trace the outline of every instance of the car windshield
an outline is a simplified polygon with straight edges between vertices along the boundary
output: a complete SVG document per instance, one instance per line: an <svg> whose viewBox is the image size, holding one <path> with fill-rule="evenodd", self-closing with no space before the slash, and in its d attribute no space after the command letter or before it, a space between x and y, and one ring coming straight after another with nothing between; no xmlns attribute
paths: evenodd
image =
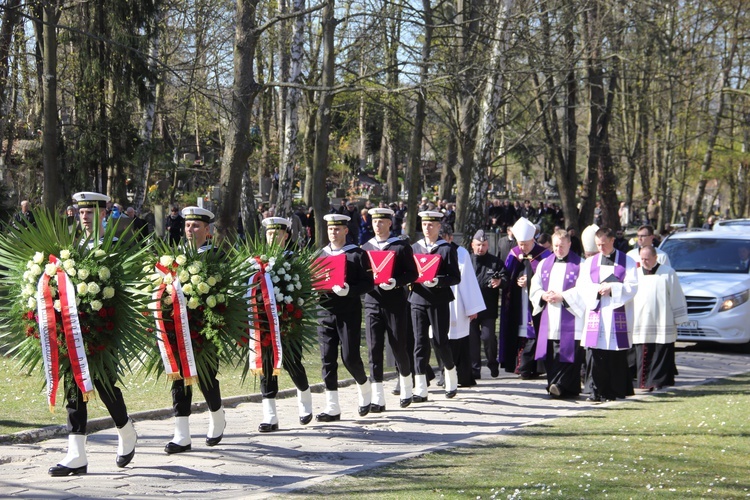
<svg viewBox="0 0 750 500"><path fill-rule="evenodd" d="M750 240L709 238L709 237L697 239L667 239L659 248L669 255L671 265L676 271L691 272L738 273L748 273L750 257Z"/></svg>

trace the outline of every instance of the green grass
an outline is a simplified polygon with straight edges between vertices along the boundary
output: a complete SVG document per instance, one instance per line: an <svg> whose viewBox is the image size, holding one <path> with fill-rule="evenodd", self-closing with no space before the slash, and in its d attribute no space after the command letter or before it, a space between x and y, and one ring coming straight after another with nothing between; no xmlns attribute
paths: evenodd
<svg viewBox="0 0 750 500"><path fill-rule="evenodd" d="M557 419L504 436L490 438L484 444L429 454L393 465L338 479L298 493L303 496L322 495L335 498L451 498L496 499L540 497L559 498L600 498L623 499L658 496L678 499L689 498L737 498L750 496L750 474L747 467L750 454L750 373L716 383L650 397L588 412L575 417Z"/></svg>

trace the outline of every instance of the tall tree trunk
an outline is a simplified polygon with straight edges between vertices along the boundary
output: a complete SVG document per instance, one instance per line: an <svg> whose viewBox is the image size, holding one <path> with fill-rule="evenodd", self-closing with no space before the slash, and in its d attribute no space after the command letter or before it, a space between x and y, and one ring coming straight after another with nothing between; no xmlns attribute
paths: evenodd
<svg viewBox="0 0 750 500"><path fill-rule="evenodd" d="M467 223L463 231L465 235L464 242L468 247L471 243L470 236L485 226L485 210L489 185L488 176L488 170L491 166L494 143L499 121L499 115L503 109L503 94L505 87L505 74L506 64L505 51L509 36L508 25L508 20L514 5L514 0L504 0L499 8L495 22L495 33L491 43L490 56L490 74L486 82L482 102L476 147L474 154L474 165L469 196L469 210Z"/></svg>
<svg viewBox="0 0 750 500"><path fill-rule="evenodd" d="M421 154L422 150L423 128L426 115L426 85L429 74L429 65L431 56L433 25L431 4L431 0L422 0L422 15L424 27L421 56L419 63L419 84L417 88L415 115L410 141L409 161L406 176L409 195L407 203L407 235L415 241L417 231L422 229L416 227L416 220L420 189Z"/></svg>
<svg viewBox="0 0 750 500"><path fill-rule="evenodd" d="M8 104L8 77L10 73L9 57L12 45L14 31L20 17L20 0L8 0L3 12L2 23L0 27L0 111L4 111ZM5 138L5 124L9 121L6 119L0 119L0 156L2 156L3 142ZM11 149L12 143L10 135L8 138L8 149ZM3 176L3 172L0 170L0 180Z"/></svg>
<svg viewBox="0 0 750 500"><path fill-rule="evenodd" d="M255 80L254 71L254 60L259 34L256 25L256 10L259 0L237 0L236 25L234 57L234 80L231 104L231 117L222 161L220 179L220 202L216 222L217 235L221 239L226 238L235 233L240 206L242 175L248 169L247 162L252 150L249 134L252 105L260 88ZM244 227L247 238L253 236L257 230L256 226ZM251 189L248 193L248 205L254 205Z"/></svg>
<svg viewBox="0 0 750 500"><path fill-rule="evenodd" d="M293 85L286 93L285 112L285 138L282 151L281 169L279 173L279 202L277 206L278 215L282 217L289 217L292 213L293 190L295 179L294 168L298 161L298 106L300 95L300 89L294 86L301 83L304 42L304 17L299 13L305 9L305 0L294 0L293 12L298 13L294 25L290 52L291 64L289 75L289 82Z"/></svg>
<svg viewBox="0 0 750 500"><path fill-rule="evenodd" d="M440 185L439 184L438 196L441 200L450 198L452 193L455 182L455 172L458 167L458 146L457 137L451 133L447 139L448 141L444 166L441 170Z"/></svg>
<svg viewBox="0 0 750 500"><path fill-rule="evenodd" d="M328 213L328 201L326 183L330 139L331 111L333 96L335 54L334 37L335 30L338 22L335 18L335 0L326 0L323 12L323 48L322 85L316 119L316 134L313 164L313 191L312 195L315 214L316 244L320 247L324 246L328 240L327 235L327 227L322 216Z"/></svg>
<svg viewBox="0 0 750 500"><path fill-rule="evenodd" d="M43 158L44 186L42 198L42 205L50 211L56 210L61 198L60 186L61 184L58 157L57 102L57 45L56 28L59 16L59 7L56 1L43 4L43 37L44 43L43 54L44 68L43 103Z"/></svg>

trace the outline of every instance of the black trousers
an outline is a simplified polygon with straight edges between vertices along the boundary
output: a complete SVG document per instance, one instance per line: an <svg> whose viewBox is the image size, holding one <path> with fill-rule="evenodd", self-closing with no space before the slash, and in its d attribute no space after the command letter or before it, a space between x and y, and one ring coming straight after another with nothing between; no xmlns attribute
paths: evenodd
<svg viewBox="0 0 750 500"><path fill-rule="evenodd" d="M432 344L445 369L451 370L455 365L449 343L448 334L450 326L450 313L448 304L435 307L416 304L411 305L411 316L414 329L415 348L414 353L414 365L416 374L427 374L431 353L431 345L429 337L429 327L432 326Z"/></svg>
<svg viewBox="0 0 750 500"><path fill-rule="evenodd" d="M565 362L560 360L560 340L548 340L545 364L547 375L547 390L551 384L557 385L561 390L563 397L573 397L579 395L581 391L581 368L585 355L585 349L580 346L577 341L574 359L573 363Z"/></svg>
<svg viewBox="0 0 750 500"><path fill-rule="evenodd" d="M615 351L590 348L590 355L588 359L590 364L592 397L610 399L623 398L634 394L633 386L628 363L628 350Z"/></svg>
<svg viewBox="0 0 750 500"><path fill-rule="evenodd" d="M366 340L368 347L370 370L370 377L373 382L383 382L385 343L387 339L390 350L394 357L398 373L403 376L408 376L411 372L410 354L408 350L408 338L411 334L408 328L408 303L405 301L395 307L385 307L379 304L367 302L365 308Z"/></svg>
<svg viewBox="0 0 750 500"><path fill-rule="evenodd" d="M518 337L519 344L517 368L517 372L523 377L534 377L545 372L544 363L535 359L536 346L537 338L530 338Z"/></svg>
<svg viewBox="0 0 750 500"><path fill-rule="evenodd" d="M67 427L70 434L86 434L87 420L87 403L83 401L83 396L80 390L73 380L66 378L65 383L67 387L66 393ZM122 427L127 423L129 419L126 406L121 392L119 388L115 386L116 381L113 377L109 382L108 388L100 380L94 380L93 383L98 393L99 397L104 404L117 427Z"/></svg>
<svg viewBox="0 0 750 500"><path fill-rule="evenodd" d="M175 380L172 384L171 392L172 396L174 414L176 417L191 416L192 391L192 385L185 386L184 380ZM199 378L199 387L204 397L210 411L218 411L222 406L220 387L219 381L216 378L217 372L217 368L210 368L207 379Z"/></svg>
<svg viewBox="0 0 750 500"><path fill-rule="evenodd" d="M318 317L318 335L322 364L322 375L326 390L333 391L338 389L338 358L339 344L341 347L341 357L344 365L359 385L364 384L368 380L360 354L361 336L361 320L362 312L360 306L351 311L334 315L324 309L320 310Z"/></svg>
<svg viewBox="0 0 750 500"><path fill-rule="evenodd" d="M498 338L496 332L496 327L497 318L473 319L470 324L470 344L471 366L474 377L479 377L482 365L482 343L484 347L484 354L487 360L487 365L490 370L498 368Z"/></svg>
<svg viewBox="0 0 750 500"><path fill-rule="evenodd" d="M449 340L457 375L457 382L460 387L470 387L476 385L476 381L472 369L472 361L470 353L470 338L467 336L462 338Z"/></svg>
<svg viewBox="0 0 750 500"><path fill-rule="evenodd" d="M305 391L309 388L309 384L305 369L302 363L301 347L300 350L294 349L287 349L283 350L282 361L282 367L286 370L297 389L301 391ZM278 376L273 375L267 376L266 374L273 374L272 360L268 357L263 359L263 372L260 378L261 391L263 398L276 398L278 391Z"/></svg>

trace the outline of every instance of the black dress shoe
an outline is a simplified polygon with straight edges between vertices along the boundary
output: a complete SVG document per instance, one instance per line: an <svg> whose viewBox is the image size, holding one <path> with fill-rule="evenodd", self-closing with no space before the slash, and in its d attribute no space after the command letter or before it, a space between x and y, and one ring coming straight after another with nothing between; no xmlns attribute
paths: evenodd
<svg viewBox="0 0 750 500"><path fill-rule="evenodd" d="M276 431L279 429L278 423L261 423L260 425L259 423L258 431L262 433L266 433Z"/></svg>
<svg viewBox="0 0 750 500"><path fill-rule="evenodd" d="M386 406L384 405L371 404L369 409L370 413L382 413L386 411Z"/></svg>
<svg viewBox="0 0 750 500"><path fill-rule="evenodd" d="M400 406L401 408L405 408L409 406L412 402L412 399L410 398L408 399L400 399Z"/></svg>
<svg viewBox="0 0 750 500"><path fill-rule="evenodd" d="M359 406L358 408L358 412L359 416L363 417L369 414L371 409L371 408L370 404L365 406Z"/></svg>
<svg viewBox="0 0 750 500"><path fill-rule="evenodd" d="M191 450L191 444L184 445L179 445L173 442L169 442L164 449L167 454L171 454L180 453Z"/></svg>
<svg viewBox="0 0 750 500"><path fill-rule="evenodd" d="M312 420L313 416L312 414L306 414L308 415L301 416L299 419L301 425L305 425L309 424Z"/></svg>
<svg viewBox="0 0 750 500"><path fill-rule="evenodd" d="M558 398L562 396L562 391L558 385L553 383L554 384L551 384L548 390L550 395L554 398Z"/></svg>
<svg viewBox="0 0 750 500"><path fill-rule="evenodd" d="M55 477L59 477L71 475L87 474L87 464L76 468L72 468L58 464L58 465L50 467L48 471L51 476Z"/></svg>
<svg viewBox="0 0 750 500"><path fill-rule="evenodd" d="M446 398L451 399L455 397L457 393L457 390L453 390L451 391L447 391L445 394Z"/></svg>
<svg viewBox="0 0 750 500"><path fill-rule="evenodd" d="M413 395L412 398L412 402L414 403L418 403L427 402L428 400L428 396L424 396Z"/></svg>
<svg viewBox="0 0 750 500"><path fill-rule="evenodd" d="M116 465L121 468L123 468L129 464L134 456L135 452L135 447L131 452L125 455L117 455L116 460Z"/></svg>
<svg viewBox="0 0 750 500"><path fill-rule="evenodd" d="M490 369L490 373L492 378L497 378L499 375L499 368L497 367Z"/></svg>
<svg viewBox="0 0 750 500"><path fill-rule="evenodd" d="M316 417L316 421L319 422L329 422L340 421L340 414L338 415L332 415L325 413L319 413Z"/></svg>

